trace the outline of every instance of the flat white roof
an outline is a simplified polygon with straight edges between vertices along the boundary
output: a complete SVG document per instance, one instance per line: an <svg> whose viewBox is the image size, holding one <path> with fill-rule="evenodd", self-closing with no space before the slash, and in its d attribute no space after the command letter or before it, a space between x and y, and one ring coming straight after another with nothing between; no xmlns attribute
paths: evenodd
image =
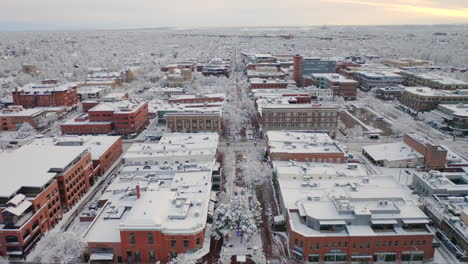
<svg viewBox="0 0 468 264"><path fill-rule="evenodd" d="M56 146L60 147L81 146L89 148L91 152L92 159L95 160L99 159L108 149L120 139L120 136L62 136L60 137L51 138L43 137L45 138L36 139L30 143L30 145L41 146Z"/></svg>
<svg viewBox="0 0 468 264"><path fill-rule="evenodd" d="M468 86L468 83L464 81L445 76L440 75L432 73L420 73L408 72L404 72L406 73L415 76L419 78L428 80L445 85L464 85Z"/></svg>
<svg viewBox="0 0 468 264"><path fill-rule="evenodd" d="M336 81L342 83L355 83L357 84L358 82L352 79L347 78L344 76L340 74L334 73L314 73L313 72L312 77L316 79L318 78L322 78L326 79L330 81Z"/></svg>
<svg viewBox="0 0 468 264"><path fill-rule="evenodd" d="M311 131L268 131L267 135L269 150L272 153L282 152L293 153L343 153L344 151L331 139L327 133L314 133Z"/></svg>
<svg viewBox="0 0 468 264"><path fill-rule="evenodd" d="M412 148L404 142L398 142L394 143L390 143L365 146L362 147L364 151L372 157L376 161L386 160L389 161L396 161L412 159L417 158L423 158L424 156Z"/></svg>
<svg viewBox="0 0 468 264"><path fill-rule="evenodd" d="M0 177L1 181L0 188L0 197L8 197L15 193L22 187L42 187L56 176L56 172L49 172L51 168L57 168L64 169L77 157L88 148L79 146L74 147L64 148L53 146L45 146L25 145L16 150L9 152L0 152Z"/></svg>
<svg viewBox="0 0 468 264"><path fill-rule="evenodd" d="M448 90L444 90L434 89L427 87L406 87L405 90L406 92L410 92L410 93L419 95L424 96L431 96L450 97L468 97L468 89L462 89L450 91Z"/></svg>

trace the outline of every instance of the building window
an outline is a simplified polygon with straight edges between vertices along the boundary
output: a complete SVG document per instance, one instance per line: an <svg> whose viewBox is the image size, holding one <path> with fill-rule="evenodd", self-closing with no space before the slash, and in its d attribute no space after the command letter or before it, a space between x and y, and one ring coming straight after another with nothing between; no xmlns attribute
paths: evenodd
<svg viewBox="0 0 468 264"><path fill-rule="evenodd" d="M201 239L200 238L196 238L196 245L200 245L201 241Z"/></svg>
<svg viewBox="0 0 468 264"><path fill-rule="evenodd" d="M149 261L151 262L155 262L156 261L155 256L155 255L154 251L150 251L149 254Z"/></svg>
<svg viewBox="0 0 468 264"><path fill-rule="evenodd" d="M140 252L139 251L135 251L135 262L140 262L141 260L140 256Z"/></svg>
<svg viewBox="0 0 468 264"><path fill-rule="evenodd" d="M130 233L129 235L130 239L130 244L136 244L135 238L135 234L134 233Z"/></svg>
<svg viewBox="0 0 468 264"><path fill-rule="evenodd" d="M153 235L152 233L148 233L147 236L148 240L148 244L154 244L154 240Z"/></svg>
<svg viewBox="0 0 468 264"><path fill-rule="evenodd" d="M189 246L189 241L188 240L184 240L183 242L184 248L188 248Z"/></svg>
<svg viewBox="0 0 468 264"><path fill-rule="evenodd" d="M176 246L176 240L171 240L171 248L175 248Z"/></svg>
<svg viewBox="0 0 468 264"><path fill-rule="evenodd" d="M308 258L308 262L319 262L319 255L317 254L310 254Z"/></svg>

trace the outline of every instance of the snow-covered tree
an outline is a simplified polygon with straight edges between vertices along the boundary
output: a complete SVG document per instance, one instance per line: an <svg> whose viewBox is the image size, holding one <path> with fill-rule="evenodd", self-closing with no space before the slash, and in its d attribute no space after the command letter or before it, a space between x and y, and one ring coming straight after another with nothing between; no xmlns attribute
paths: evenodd
<svg viewBox="0 0 468 264"><path fill-rule="evenodd" d="M195 264L197 262L196 260L189 257L188 258L186 254L181 254L177 255L177 257L172 259L168 264Z"/></svg>
<svg viewBox="0 0 468 264"><path fill-rule="evenodd" d="M24 122L26 123L22 123L20 128L18 129L17 134L18 132L18 137L23 138L30 136L34 131L34 129L30 123Z"/></svg>
<svg viewBox="0 0 468 264"><path fill-rule="evenodd" d="M79 261L84 249L86 245L81 236L73 232L64 232L57 229L52 230L47 232L37 244L28 257L28 261L36 263L66 263Z"/></svg>
<svg viewBox="0 0 468 264"><path fill-rule="evenodd" d="M264 252L262 247L259 248L254 250L253 251L251 257L252 261L253 261L258 264L265 263L267 263L267 260Z"/></svg>
<svg viewBox="0 0 468 264"><path fill-rule="evenodd" d="M247 195L238 193L231 198L230 202L219 204L216 210L215 209L214 222L212 227L214 239L219 239L233 234L244 239L248 240L257 233L258 227L261 221L260 214L261 209L259 203L254 196L247 197Z"/></svg>
<svg viewBox="0 0 468 264"><path fill-rule="evenodd" d="M240 169L241 174L240 175L247 186L251 189L258 185L260 185L264 183L266 179L271 176L273 172L271 167L268 164L261 161L258 153L247 153L243 160L239 162L238 166Z"/></svg>
<svg viewBox="0 0 468 264"><path fill-rule="evenodd" d="M428 124L437 126L438 127L442 127L445 121L443 117L439 115L433 110L434 111L426 112L422 112L418 113L417 118L423 121Z"/></svg>

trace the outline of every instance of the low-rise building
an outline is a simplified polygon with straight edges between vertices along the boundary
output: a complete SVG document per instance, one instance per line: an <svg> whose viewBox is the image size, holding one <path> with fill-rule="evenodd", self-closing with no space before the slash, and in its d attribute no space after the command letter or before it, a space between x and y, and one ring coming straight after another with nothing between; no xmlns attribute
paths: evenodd
<svg viewBox="0 0 468 264"><path fill-rule="evenodd" d="M313 81L315 85L322 89L332 89L335 96L339 96L344 98L346 100L355 100L357 95L357 90L358 82L352 79L348 79L342 75L335 73L315 73L311 75Z"/></svg>
<svg viewBox="0 0 468 264"><path fill-rule="evenodd" d="M64 211L74 205L89 189L93 182L93 167L89 151L86 147L77 146L64 149L56 146L41 146L27 145L11 152L0 153L0 166L2 170L2 183L0 187L0 255L7 256L24 257L45 233L56 225L62 217Z"/></svg>
<svg viewBox="0 0 468 264"><path fill-rule="evenodd" d="M376 98L378 98L382 100L390 101L397 100L399 101L402 95L405 88L403 87L405 86L396 86L392 87L384 87L375 89L374 93Z"/></svg>
<svg viewBox="0 0 468 264"><path fill-rule="evenodd" d="M19 129L24 123L28 123L34 128L41 127L42 120L46 117L47 111L41 108L34 108L26 109L21 106L12 105L4 109L0 110L0 131L15 131Z"/></svg>
<svg viewBox="0 0 468 264"><path fill-rule="evenodd" d="M363 154L375 164L380 166L391 167L414 167L424 165L432 169L442 169L446 167L448 151L444 146L434 144L429 140L425 138L422 138L414 134L406 134L404 137L402 142L373 145L363 147Z"/></svg>
<svg viewBox="0 0 468 264"><path fill-rule="evenodd" d="M409 58L402 58L398 59L386 59L382 60L382 63L390 66L399 67L406 67L417 66L428 65L432 64L432 62L424 60L413 59Z"/></svg>
<svg viewBox="0 0 468 264"><path fill-rule="evenodd" d="M374 88L382 88L400 85L403 83L403 77L400 75L393 72L387 71L365 71L359 70L354 72L354 77L359 83L359 87L364 90L370 90Z"/></svg>
<svg viewBox="0 0 468 264"><path fill-rule="evenodd" d="M93 162L93 176L103 176L113 165L123 152L122 139L118 136L60 136L62 137L46 138L37 139L30 143L31 145L40 146L60 146L65 148L71 146L82 146L90 149L91 154L91 158Z"/></svg>
<svg viewBox="0 0 468 264"><path fill-rule="evenodd" d="M452 131L454 135L463 137L468 135L468 104L461 103L456 105L452 104L439 104L437 109L435 113L443 117L445 122L448 126L448 128Z"/></svg>
<svg viewBox="0 0 468 264"><path fill-rule="evenodd" d="M468 102L468 89L462 90L456 90L452 91L442 90L433 89L428 87L406 87L401 97L400 101L402 105L412 111L417 112L431 111L437 108L439 104L455 104L464 103Z"/></svg>
<svg viewBox="0 0 468 264"><path fill-rule="evenodd" d="M271 130L310 130L327 131L332 137L335 134L338 122L338 106L331 104L309 103L305 103L297 104L297 101L292 103L288 100L257 100L257 107L260 114L262 128L264 131Z"/></svg>
<svg viewBox="0 0 468 264"><path fill-rule="evenodd" d="M468 89L468 83L463 81L452 78L431 73L417 73L406 71L400 72L404 78L405 85L412 86L424 86L440 90L449 90L464 89Z"/></svg>
<svg viewBox="0 0 468 264"><path fill-rule="evenodd" d="M181 69L177 68L172 69L172 68L166 72L165 81L166 85L169 87L182 87L189 84L193 79L192 72L192 70L188 68Z"/></svg>
<svg viewBox="0 0 468 264"><path fill-rule="evenodd" d="M97 99L101 98L106 95L109 91L111 87L105 86L82 86L84 87L79 87L77 90L78 97L80 101L82 101L90 99Z"/></svg>
<svg viewBox="0 0 468 264"><path fill-rule="evenodd" d="M260 89L285 89L292 85L295 86L296 84L294 81L281 79L267 79L253 78L249 80L250 88L251 90Z"/></svg>
<svg viewBox="0 0 468 264"><path fill-rule="evenodd" d="M462 195L460 196L468 195L468 175L465 171L459 172L441 172L432 170L428 172L413 172L413 178L412 185L418 193L422 196L431 196L435 194L448 195Z"/></svg>
<svg viewBox="0 0 468 264"><path fill-rule="evenodd" d="M102 71L105 69L96 69L95 71L93 70L89 73L85 82L80 85L83 86L105 86L109 87L114 88L121 85L121 74L118 72Z"/></svg>
<svg viewBox="0 0 468 264"><path fill-rule="evenodd" d="M346 163L346 158L345 153L341 146L330 138L327 133L319 133L311 131L269 131L266 133L267 141L267 151L269 156L272 161L280 160L285 161L298 161L314 163Z"/></svg>
<svg viewBox="0 0 468 264"><path fill-rule="evenodd" d="M67 121L60 125L63 134L107 134L113 132L124 135L134 134L142 131L149 124L148 106L148 102L140 101L133 99L126 99L118 102L104 102L97 105L92 108L85 114L73 119Z"/></svg>
<svg viewBox="0 0 468 264"><path fill-rule="evenodd" d="M221 103L225 101L226 95L225 93L217 93L215 94L207 94L199 95L201 94L194 95L190 94L178 95L173 95L168 99L168 103L173 104L186 104L207 103L214 103L218 102Z"/></svg>
<svg viewBox="0 0 468 264"><path fill-rule="evenodd" d="M289 237L289 245L292 257L299 261L304 261L310 263L347 262L379 262L416 261L430 261L434 255L433 240L435 235L425 226L431 221L418 207L414 201L409 190L398 183L390 176L371 177L367 176L343 176L337 175L329 179L324 171L324 179L311 178L307 173L299 176L285 173L286 168L277 175L280 209L286 220L286 226Z"/></svg>
<svg viewBox="0 0 468 264"><path fill-rule="evenodd" d="M79 102L77 92L77 86L75 83L71 83L60 85L53 83L48 83L44 84L28 84L21 87L17 87L12 93L13 99L15 105L21 105L26 108L40 107L59 106L73 107L78 105Z"/></svg>
<svg viewBox="0 0 468 264"><path fill-rule="evenodd" d="M436 234L440 241L445 244L446 248L462 262L465 262L468 257L468 227L467 223L468 207L468 203L465 195L468 194L466 191L464 195L452 195L436 194L428 197L424 197L423 208L424 212L431 218L435 226L438 230Z"/></svg>

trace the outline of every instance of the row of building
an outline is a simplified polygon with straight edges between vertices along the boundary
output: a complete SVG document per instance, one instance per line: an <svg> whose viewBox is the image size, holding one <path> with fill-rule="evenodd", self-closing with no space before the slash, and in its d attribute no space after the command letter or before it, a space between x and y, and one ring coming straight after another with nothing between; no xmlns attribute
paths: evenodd
<svg viewBox="0 0 468 264"><path fill-rule="evenodd" d="M63 218L63 214L80 201L95 183L98 176L103 175L109 170L122 154L122 141L120 137L66 137L38 139L29 144L15 150L0 153L0 165L3 177L0 193L0 255L20 257L25 256L45 233L56 225Z"/></svg>

